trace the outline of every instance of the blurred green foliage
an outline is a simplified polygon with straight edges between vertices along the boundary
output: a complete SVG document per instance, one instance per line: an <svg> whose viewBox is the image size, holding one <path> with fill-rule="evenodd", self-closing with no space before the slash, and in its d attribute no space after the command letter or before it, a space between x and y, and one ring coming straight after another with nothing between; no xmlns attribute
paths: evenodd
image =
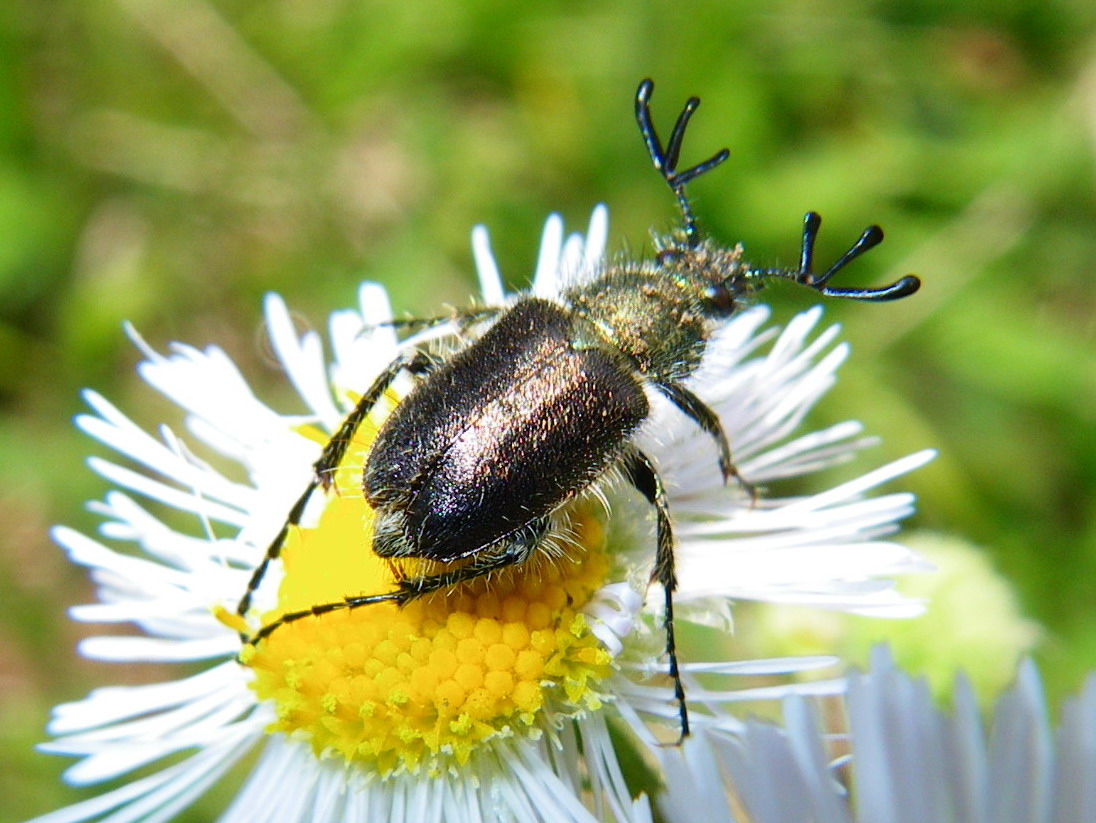
<svg viewBox="0 0 1096 823"><path fill-rule="evenodd" d="M398 311L428 312L474 293L468 229L486 223L503 271L517 287L531 273L543 218L554 209L580 230L595 202L610 204L612 244L642 250L649 226L666 230L676 219L672 199L649 166L632 119L632 94L642 76L656 78L655 109L664 130L690 93L704 98L684 153L687 161L730 145L732 161L694 186L695 208L705 229L727 241L743 240L753 260L776 263L795 260L801 216L809 208L825 215L819 259L832 259L871 221L886 226L889 240L845 275L851 283L881 283L915 270L926 282L917 297L889 306L829 305L827 316L842 321L854 352L817 422L856 417L884 439L863 466L931 445L939 460L901 483L920 495L918 524L979 543L1045 635L1038 654L1054 696L1078 688L1081 673L1096 666L1096 227L1096 6L1089 0L736 2L566 2L274 0L111 0L101 3L16 1L0 8L0 661L0 820L14 820L73 800L56 779L64 763L32 752L52 703L81 697L91 685L160 679L165 672L80 662L71 649L87 631L66 621L64 608L93 597L83 571L69 567L46 533L53 522L94 530L85 502L106 489L82 464L94 447L70 426L84 385L106 394L145 427L180 421L132 372L139 356L120 330L127 318L159 350L174 340L223 346L271 402L291 402L261 343L261 296L280 291L308 324L351 302L361 278L384 281ZM788 287L768 294L780 320L814 300Z"/></svg>

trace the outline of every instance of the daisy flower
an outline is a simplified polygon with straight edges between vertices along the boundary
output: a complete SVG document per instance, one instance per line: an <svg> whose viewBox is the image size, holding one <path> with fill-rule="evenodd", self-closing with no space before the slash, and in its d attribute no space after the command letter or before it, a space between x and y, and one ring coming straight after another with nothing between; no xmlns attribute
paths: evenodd
<svg viewBox="0 0 1096 823"><path fill-rule="evenodd" d="M939 709L926 681L913 679L897 669L886 647L876 648L868 673L851 673L841 712L827 711L826 716L843 715L847 720L848 735L825 734L809 700L795 694L785 698L783 727L756 720L747 721L735 737L717 732L696 741L687 758L669 752L675 790L667 800L693 798L692 807L670 803L663 810L668 820L739 821L725 799L736 793L751 823L853 822L876 823L1079 823L1096 819L1096 674L1090 675L1080 695L1063 703L1059 728L1051 728L1038 672L1030 659L1021 664L1015 684L997 699L985 727L969 679L958 676L949 711ZM836 743L845 754L831 761Z"/></svg>
<svg viewBox="0 0 1096 823"><path fill-rule="evenodd" d="M407 569L368 552L372 518L360 491L362 464L378 428L409 387L398 382L358 427L330 488L304 496L315 460L365 388L406 346L458 345L466 330L445 322L400 341L382 288L364 284L358 309L331 316L329 361L318 333L296 334L283 300L270 295L264 308L273 348L308 412L284 415L259 402L223 351L176 345L168 355L157 354L130 332L147 357L138 369L144 381L182 407L192 448L166 426L153 438L95 392L84 395L91 409L76 425L138 468L91 457L91 467L118 488L93 506L105 519L98 539L58 526L54 539L96 580L100 602L72 609L76 621L135 624L141 635L87 638L79 650L100 661L204 663L203 671L168 683L94 690L85 700L56 708L43 751L82 758L64 776L76 786L141 774L105 794L44 816L39 821L166 821L205 792L250 751L258 759L221 821L641 821L652 819L651 797L628 787L621 762L622 746L651 759L677 738L679 709L665 665L659 597L644 605L655 548L651 520L626 491L602 486L570 506L568 526L527 562L407 602L324 610L351 595L391 592ZM709 436L673 408L657 407L640 441L664 477L677 535L677 619L728 628L732 600L796 603L884 616L908 616L920 608L896 595L889 578L920 566L912 552L885 539L914 506L909 493L867 497L868 491L925 463L932 454L921 452L815 495L752 500L742 487L724 484ZM846 351L833 327L819 331L820 310L800 314L783 331L766 327L767 312L759 307L738 314L718 333L692 387L721 417L742 475L761 487L844 461L869 442L854 422L796 436L804 415L830 386ZM776 697L808 687L772 678L830 664L829 659L725 660L682 659L694 730L738 728L722 708L736 700ZM603 265L608 213L599 206L584 237L566 237L556 215L546 224L532 293L551 298L566 284L594 276ZM507 303L484 229L478 228L472 243L486 305ZM285 527L284 544L238 615L235 611L274 537ZM318 613L257 636L282 615L316 607ZM839 680L811 684L816 693L840 689ZM765 675L764 686L741 687L747 675ZM286 528L291 508L300 525Z"/></svg>

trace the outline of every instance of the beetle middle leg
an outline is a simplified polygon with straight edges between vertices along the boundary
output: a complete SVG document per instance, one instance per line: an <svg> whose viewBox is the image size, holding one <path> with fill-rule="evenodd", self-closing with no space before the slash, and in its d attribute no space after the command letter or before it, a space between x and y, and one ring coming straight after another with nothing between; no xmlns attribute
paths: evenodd
<svg viewBox="0 0 1096 823"><path fill-rule="evenodd" d="M656 557L650 580L660 584L664 592L664 626L666 634L666 652L669 663L669 674L674 684L674 693L679 705L681 741L690 734L690 729L684 689L678 663L674 625L673 596L677 586L674 556L674 540L667 498L661 478L650 458L637 449L630 449L625 455L623 469L627 478L656 510Z"/></svg>
<svg viewBox="0 0 1096 823"><path fill-rule="evenodd" d="M343 460L356 431L400 373L405 370L414 375L425 375L436 364L436 360L424 351L406 352L390 363L376 379L326 445L320 457L313 465L313 478L290 510L281 528L268 547L262 560L253 572L245 592L237 606L237 614L244 617L250 608L253 596L273 561L279 557L290 529L299 525L309 498L319 487L328 492L334 481L334 472Z"/></svg>
<svg viewBox="0 0 1096 823"><path fill-rule="evenodd" d="M459 331L463 331L479 322L493 318L503 311L504 307L494 306L456 310L451 314L428 317L409 317L395 318L371 324L366 328L391 328L401 330L425 330L451 323L455 323Z"/></svg>
<svg viewBox="0 0 1096 823"><path fill-rule="evenodd" d="M713 437L719 450L719 466L726 484L732 477L749 495L752 503L756 503L760 496L757 487L745 479L734 464L730 444L717 414L695 394L680 384L659 382L655 384L656 388L680 410L700 427L704 431Z"/></svg>

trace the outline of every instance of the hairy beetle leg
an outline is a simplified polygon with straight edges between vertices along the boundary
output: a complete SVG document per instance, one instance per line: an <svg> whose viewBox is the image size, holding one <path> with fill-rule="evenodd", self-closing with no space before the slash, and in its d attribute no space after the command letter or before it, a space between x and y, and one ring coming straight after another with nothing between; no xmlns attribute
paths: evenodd
<svg viewBox="0 0 1096 823"><path fill-rule="evenodd" d="M313 465L313 478L290 510L281 528L266 550L263 558L251 576L246 590L237 606L237 614L244 617L250 609L253 597L271 565L280 555L290 528L299 526L305 508L312 494L319 488L329 490L333 482L333 472L343 459L355 432L403 369L415 375L425 375L436 363L435 359L425 353L415 351L398 357L376 378L367 392L363 395L332 438L327 443L320 457Z"/></svg>

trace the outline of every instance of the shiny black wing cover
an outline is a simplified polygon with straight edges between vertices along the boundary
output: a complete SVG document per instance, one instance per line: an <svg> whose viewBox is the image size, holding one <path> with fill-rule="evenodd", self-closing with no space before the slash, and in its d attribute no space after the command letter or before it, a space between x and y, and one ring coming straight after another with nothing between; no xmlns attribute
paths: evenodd
<svg viewBox="0 0 1096 823"><path fill-rule="evenodd" d="M368 501L391 512L403 512L404 538L416 556L445 561L472 555L549 513L587 487L610 466L650 411L641 381L611 349L579 343L590 338L575 326L583 322L562 306L537 298L525 298L510 309L480 338L433 370L398 406L380 432L366 464L362 485Z"/></svg>

